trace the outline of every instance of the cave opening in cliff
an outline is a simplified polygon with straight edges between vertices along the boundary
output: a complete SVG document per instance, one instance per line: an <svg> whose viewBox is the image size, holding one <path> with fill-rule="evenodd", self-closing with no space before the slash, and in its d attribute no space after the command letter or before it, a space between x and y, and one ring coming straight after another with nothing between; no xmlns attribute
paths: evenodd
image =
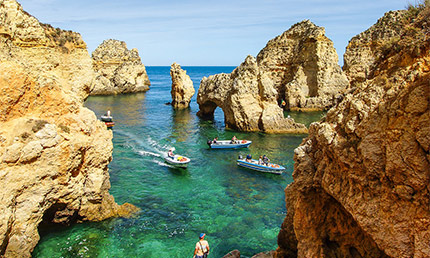
<svg viewBox="0 0 430 258"><path fill-rule="evenodd" d="M225 126L225 116L223 111L216 103L209 101L200 106L199 104L200 111L196 114L202 119L208 121L212 121L215 127L220 128L226 127Z"/></svg>
<svg viewBox="0 0 430 258"><path fill-rule="evenodd" d="M42 236L49 233L53 231L61 230L80 219L76 210L68 209L67 205L62 203L53 204L44 214L42 221L39 223L38 228L39 235Z"/></svg>

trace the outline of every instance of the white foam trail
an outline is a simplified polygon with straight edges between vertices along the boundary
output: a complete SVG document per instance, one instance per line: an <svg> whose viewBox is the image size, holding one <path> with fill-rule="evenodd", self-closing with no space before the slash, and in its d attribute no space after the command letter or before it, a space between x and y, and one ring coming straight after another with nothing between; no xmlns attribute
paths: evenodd
<svg viewBox="0 0 430 258"><path fill-rule="evenodd" d="M170 165L165 163L158 160L155 160L154 158L153 162L161 166L169 167L170 168L174 168L174 167Z"/></svg>
<svg viewBox="0 0 430 258"><path fill-rule="evenodd" d="M118 130L117 132L120 134L124 135L134 142L136 144L130 143L132 144L127 144L132 150L143 156L153 156L158 157L165 156L167 151L170 147L166 145L162 146L156 141L151 138L150 136L146 136L146 140L142 140L142 138L137 136L137 135L127 132Z"/></svg>
<svg viewBox="0 0 430 258"><path fill-rule="evenodd" d="M161 156L160 154L154 153L147 151L139 150L138 153L139 154L143 156L148 156L161 157Z"/></svg>

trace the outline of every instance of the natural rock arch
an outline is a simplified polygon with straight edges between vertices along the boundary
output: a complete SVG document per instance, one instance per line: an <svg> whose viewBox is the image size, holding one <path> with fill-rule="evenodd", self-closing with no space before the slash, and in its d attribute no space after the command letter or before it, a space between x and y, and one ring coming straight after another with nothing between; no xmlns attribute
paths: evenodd
<svg viewBox="0 0 430 258"><path fill-rule="evenodd" d="M215 110L218 106L223 110L226 127L232 129L243 131L261 131L275 133L285 133L289 132L304 133L308 131L304 125L295 123L292 119L287 119L283 117L283 111L278 105L276 99L276 92L271 81L267 79L266 74L261 74L258 68L256 60L253 56L248 56L245 61L230 74L219 74L202 79L197 98L200 110L197 114L201 117L208 118L212 118Z"/></svg>

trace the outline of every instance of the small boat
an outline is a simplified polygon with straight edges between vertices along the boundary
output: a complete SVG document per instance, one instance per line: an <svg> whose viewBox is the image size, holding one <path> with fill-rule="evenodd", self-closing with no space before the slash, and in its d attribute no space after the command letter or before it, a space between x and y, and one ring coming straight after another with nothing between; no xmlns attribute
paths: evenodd
<svg viewBox="0 0 430 258"><path fill-rule="evenodd" d="M229 140L217 140L216 143L213 143L213 141L208 141L207 143L211 149L232 149L245 148L249 146L252 142L253 141L245 140L238 140L233 143Z"/></svg>
<svg viewBox="0 0 430 258"><path fill-rule="evenodd" d="M250 169L262 172L277 174L282 174L283 170L286 168L282 166L277 164L270 163L267 165L263 165L258 164L258 160L251 159L247 159L249 160L239 158L237 161L237 165Z"/></svg>
<svg viewBox="0 0 430 258"><path fill-rule="evenodd" d="M101 117L101 121L103 121L109 130L110 129L115 125L115 122L113 122L113 117L109 115L102 115Z"/></svg>
<svg viewBox="0 0 430 258"><path fill-rule="evenodd" d="M164 159L167 164L168 162L168 164L178 168L187 168L187 167L191 160L189 158L179 155L176 155L172 156L166 156Z"/></svg>

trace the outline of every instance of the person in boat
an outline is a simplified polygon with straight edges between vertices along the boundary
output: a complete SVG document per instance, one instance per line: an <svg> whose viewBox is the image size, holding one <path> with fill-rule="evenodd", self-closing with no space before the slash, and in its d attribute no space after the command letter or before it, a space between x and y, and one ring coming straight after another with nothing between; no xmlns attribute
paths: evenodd
<svg viewBox="0 0 430 258"><path fill-rule="evenodd" d="M268 166L270 161L270 159L265 155L263 155L263 161L264 165Z"/></svg>
<svg viewBox="0 0 430 258"><path fill-rule="evenodd" d="M216 144L218 139L218 137L215 137L212 142L214 144Z"/></svg>
<svg viewBox="0 0 430 258"><path fill-rule="evenodd" d="M285 100L282 100L281 104L281 108L285 109L286 104Z"/></svg>
<svg viewBox="0 0 430 258"><path fill-rule="evenodd" d="M107 110L106 114L104 115L109 118L111 117L111 113L110 110Z"/></svg>
<svg viewBox="0 0 430 258"><path fill-rule="evenodd" d="M258 161L258 165L263 165L263 163L262 156L260 156Z"/></svg>
<svg viewBox="0 0 430 258"><path fill-rule="evenodd" d="M168 157L173 158L174 158L173 149L171 149L173 148L169 149L168 153Z"/></svg>
<svg viewBox="0 0 430 258"><path fill-rule="evenodd" d="M245 161L248 162L252 162L252 157L249 153L246 157Z"/></svg>
<svg viewBox="0 0 430 258"><path fill-rule="evenodd" d="M205 234L206 233L201 233L199 236L199 240L196 244L193 258L207 258L209 253L210 248L209 247L208 241L204 240Z"/></svg>
<svg viewBox="0 0 430 258"><path fill-rule="evenodd" d="M231 144L236 144L237 143L237 139L236 136L233 136L231 142Z"/></svg>

